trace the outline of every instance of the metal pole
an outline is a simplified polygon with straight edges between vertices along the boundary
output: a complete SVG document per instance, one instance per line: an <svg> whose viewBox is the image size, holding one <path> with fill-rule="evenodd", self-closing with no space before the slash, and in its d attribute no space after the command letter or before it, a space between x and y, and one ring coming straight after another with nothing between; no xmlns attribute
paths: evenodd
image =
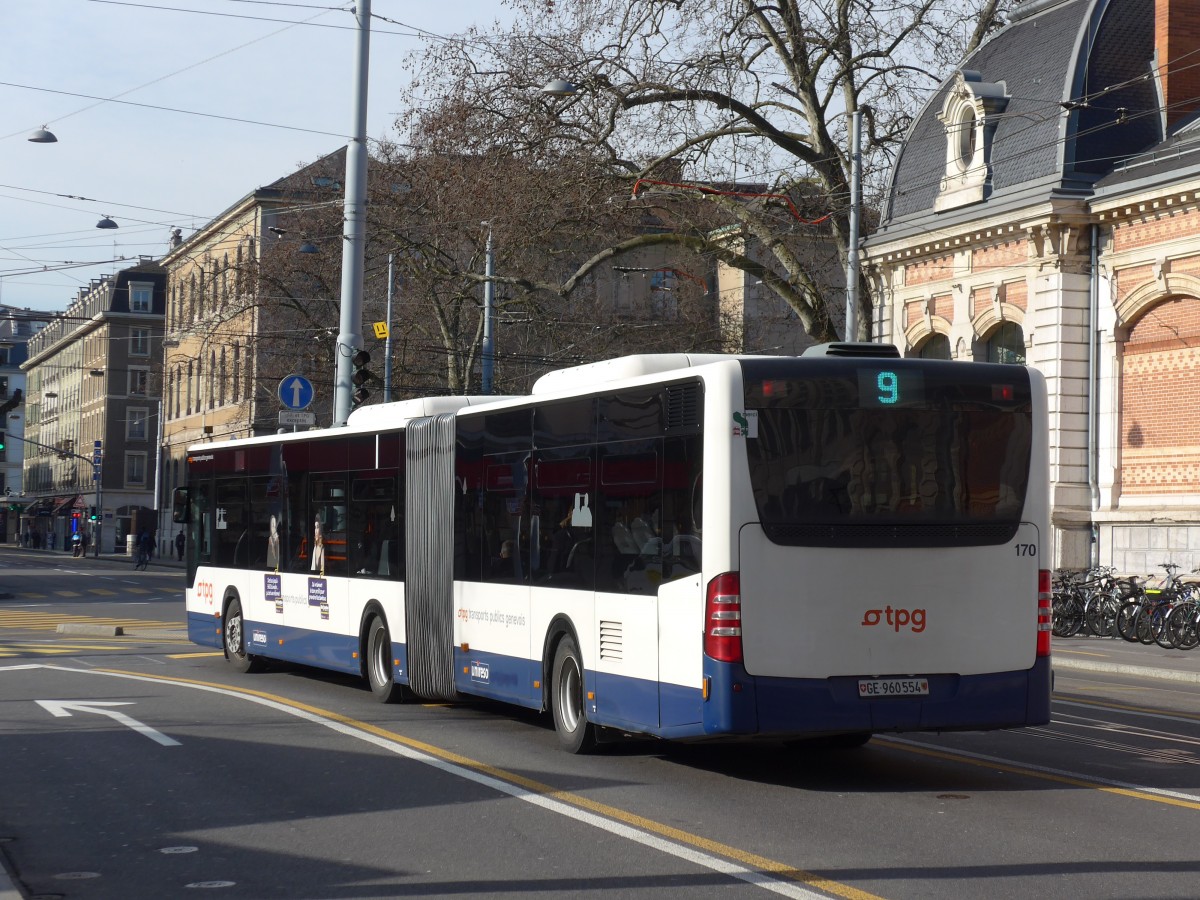
<svg viewBox="0 0 1200 900"><path fill-rule="evenodd" d="M485 253L484 322L482 353L482 394L487 395L492 393L494 361L494 284L492 280L494 276L493 237L490 222L488 226Z"/></svg>
<svg viewBox="0 0 1200 900"><path fill-rule="evenodd" d="M388 253L388 278L387 291L386 318L387 335L385 339L384 378L383 392L384 396L384 402L391 402L392 398L391 384L392 376L392 334L391 336L394 271L394 253Z"/></svg>
<svg viewBox="0 0 1200 900"><path fill-rule="evenodd" d="M851 202L849 227L850 231L846 270L846 320L844 341L854 341L857 337L857 317L859 274L859 251L861 172L860 134L862 113L856 109L852 116L851 139L852 143L851 166Z"/></svg>
<svg viewBox="0 0 1200 900"><path fill-rule="evenodd" d="M162 402L160 398L157 413L158 421L156 439L156 448L154 490L154 505L156 524L156 543L161 542L164 532L163 528L161 495L162 483L162 441L163 429ZM161 547L159 551L161 557Z"/></svg>
<svg viewBox="0 0 1200 900"><path fill-rule="evenodd" d="M335 427L345 425L353 405L352 358L363 345L362 322L365 245L365 216L367 161L366 131L371 5L370 0L357 0L355 13L358 23L358 39L356 47L356 72L354 88L354 119L351 138L347 146L342 269L340 304L340 329L336 349L333 423Z"/></svg>

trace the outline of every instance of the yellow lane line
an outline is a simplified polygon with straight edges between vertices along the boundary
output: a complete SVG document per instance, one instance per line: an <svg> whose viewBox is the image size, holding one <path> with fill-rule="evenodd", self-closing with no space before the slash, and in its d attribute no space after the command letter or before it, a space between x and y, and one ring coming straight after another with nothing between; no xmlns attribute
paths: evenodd
<svg viewBox="0 0 1200 900"><path fill-rule="evenodd" d="M206 652L200 652L173 654L167 654L167 658L172 659L186 659L199 658L220 657L224 655L222 651L208 651Z"/></svg>
<svg viewBox="0 0 1200 900"><path fill-rule="evenodd" d="M116 670L98 669L94 671L142 679L212 688L258 698L308 713L397 743L430 756L520 787L532 793L559 801L685 845L736 861L753 869L849 900L883 900L876 895L738 848L563 790L444 749L346 716L266 692L191 679Z"/></svg>
<svg viewBox="0 0 1200 900"><path fill-rule="evenodd" d="M1158 794L1133 788L1126 788L1089 780L1075 776L1036 769L990 759L983 759L942 750L877 738L872 741L872 746L878 746L941 760L973 766L1076 787L1100 791L1130 798L1164 804L1189 809L1200 810L1200 800L1191 800Z"/></svg>

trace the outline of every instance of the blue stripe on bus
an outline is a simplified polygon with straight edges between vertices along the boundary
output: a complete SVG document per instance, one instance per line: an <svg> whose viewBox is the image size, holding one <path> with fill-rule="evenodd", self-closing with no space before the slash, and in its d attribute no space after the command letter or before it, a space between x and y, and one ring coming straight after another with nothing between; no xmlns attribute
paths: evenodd
<svg viewBox="0 0 1200 900"><path fill-rule="evenodd" d="M749 676L740 665L720 663L705 658L705 675L711 679L711 697L704 705L704 732L708 734L781 735L808 733L871 732L926 730L977 730L1043 724L1049 720L1049 659L1039 659L1031 669L969 676L951 675L929 675L929 697L863 699L858 696L858 678L794 679Z"/></svg>
<svg viewBox="0 0 1200 900"><path fill-rule="evenodd" d="M204 613L199 613L188 611L187 616L188 639L198 645L222 648L222 618Z"/></svg>

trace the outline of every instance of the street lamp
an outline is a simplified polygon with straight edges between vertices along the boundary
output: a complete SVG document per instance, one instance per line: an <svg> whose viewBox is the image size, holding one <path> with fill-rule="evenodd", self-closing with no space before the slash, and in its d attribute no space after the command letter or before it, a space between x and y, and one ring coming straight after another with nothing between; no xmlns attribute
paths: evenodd
<svg viewBox="0 0 1200 900"><path fill-rule="evenodd" d="M40 143L52 143L57 142L56 136L43 125L43 126L30 134L27 139L29 142Z"/></svg>
<svg viewBox="0 0 1200 900"><path fill-rule="evenodd" d="M117 223L105 214L97 223L95 227L101 229L115 229L119 227Z"/></svg>

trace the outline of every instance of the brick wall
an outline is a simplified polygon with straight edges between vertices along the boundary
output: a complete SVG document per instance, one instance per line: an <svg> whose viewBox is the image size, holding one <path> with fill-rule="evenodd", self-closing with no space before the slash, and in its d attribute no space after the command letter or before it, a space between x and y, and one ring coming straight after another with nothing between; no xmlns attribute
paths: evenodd
<svg viewBox="0 0 1200 900"><path fill-rule="evenodd" d="M1170 241L1200 235L1200 211L1193 209L1189 210L1174 210L1150 217L1116 225L1113 230L1113 249L1118 252L1151 246Z"/></svg>
<svg viewBox="0 0 1200 900"><path fill-rule="evenodd" d="M1026 240L1020 239L975 249L972 254L972 271L979 272L1002 268L1024 267L1028 261L1028 245Z"/></svg>
<svg viewBox="0 0 1200 900"><path fill-rule="evenodd" d="M1121 492L1131 495L1196 493L1200 480L1200 446L1196 443L1200 430L1200 299L1184 298L1164 302L1148 310L1131 329L1124 350L1121 373L1120 445L1122 466Z"/></svg>
<svg viewBox="0 0 1200 900"><path fill-rule="evenodd" d="M989 309L992 305L994 292L992 288L989 287L985 288L977 288L972 290L971 301L971 314L972 320L977 319L981 314Z"/></svg>
<svg viewBox="0 0 1200 900"><path fill-rule="evenodd" d="M1114 273L1115 290L1118 302L1122 301L1135 290L1145 284L1154 280L1154 266L1150 264L1123 268Z"/></svg>
<svg viewBox="0 0 1200 900"><path fill-rule="evenodd" d="M909 264L904 267L905 275L905 286L911 286L925 284L950 278L954 273L953 257L948 255L933 258L917 263Z"/></svg>
<svg viewBox="0 0 1200 900"><path fill-rule="evenodd" d="M1200 50L1200 18L1196 14L1196 0L1156 0L1155 43L1169 126L1197 108L1200 95L1200 69L1196 65L1195 51Z"/></svg>

